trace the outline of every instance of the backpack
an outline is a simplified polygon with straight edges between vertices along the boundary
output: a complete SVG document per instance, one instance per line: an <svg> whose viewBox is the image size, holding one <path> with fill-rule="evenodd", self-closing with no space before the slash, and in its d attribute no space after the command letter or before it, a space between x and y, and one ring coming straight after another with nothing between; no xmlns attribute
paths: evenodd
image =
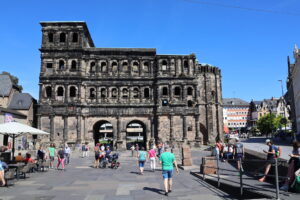
<svg viewBox="0 0 300 200"><path fill-rule="evenodd" d="M274 146L275 153L275 157L278 158L281 156L282 152L281 148L278 146Z"/></svg>

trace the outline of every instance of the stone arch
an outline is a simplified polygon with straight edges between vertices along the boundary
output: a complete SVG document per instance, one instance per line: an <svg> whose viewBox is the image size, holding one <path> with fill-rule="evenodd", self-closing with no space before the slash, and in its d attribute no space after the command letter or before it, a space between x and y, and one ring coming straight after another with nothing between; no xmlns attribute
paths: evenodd
<svg viewBox="0 0 300 200"><path fill-rule="evenodd" d="M140 148L142 146L145 148L147 148L147 127L145 123L139 120L132 120L126 124L126 148L129 149L131 145L134 145L139 144Z"/></svg>
<svg viewBox="0 0 300 200"><path fill-rule="evenodd" d="M140 71L139 67L140 68L139 66L139 62L135 60L133 61L132 62L132 74L135 75L139 75L139 69Z"/></svg>
<svg viewBox="0 0 300 200"><path fill-rule="evenodd" d="M113 125L114 124L109 121L105 120L101 120L97 122L93 125L93 137L95 145L98 143L103 143L101 144L109 145L111 148L112 150L113 146L114 130Z"/></svg>
<svg viewBox="0 0 300 200"><path fill-rule="evenodd" d="M78 91L76 86L72 85L70 86L69 87L69 97L73 98L77 97L77 91Z"/></svg>
<svg viewBox="0 0 300 200"><path fill-rule="evenodd" d="M51 98L52 96L52 87L50 86L45 86L45 97L47 98Z"/></svg>

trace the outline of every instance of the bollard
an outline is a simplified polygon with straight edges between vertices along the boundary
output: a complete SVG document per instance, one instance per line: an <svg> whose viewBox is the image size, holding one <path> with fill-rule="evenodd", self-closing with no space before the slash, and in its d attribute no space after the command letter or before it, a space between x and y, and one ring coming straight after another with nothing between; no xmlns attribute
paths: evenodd
<svg viewBox="0 0 300 200"><path fill-rule="evenodd" d="M279 187L278 172L278 160L279 159L275 158L275 178L276 192L276 199L279 200L280 199L279 196Z"/></svg>
<svg viewBox="0 0 300 200"><path fill-rule="evenodd" d="M242 168L243 170L242 165L242 157L241 159L240 157L238 162L240 162L240 166L239 164L240 168L239 170L240 180L240 195L242 198L243 194L243 181L242 176L243 172Z"/></svg>
<svg viewBox="0 0 300 200"><path fill-rule="evenodd" d="M217 170L218 184L218 189L220 186L220 180L219 167L219 159L220 158L216 157L217 161Z"/></svg>
<svg viewBox="0 0 300 200"><path fill-rule="evenodd" d="M205 172L204 168L206 163L204 162L204 158L202 158L202 170L203 176L203 180L205 180ZM200 170L201 172L201 169Z"/></svg>

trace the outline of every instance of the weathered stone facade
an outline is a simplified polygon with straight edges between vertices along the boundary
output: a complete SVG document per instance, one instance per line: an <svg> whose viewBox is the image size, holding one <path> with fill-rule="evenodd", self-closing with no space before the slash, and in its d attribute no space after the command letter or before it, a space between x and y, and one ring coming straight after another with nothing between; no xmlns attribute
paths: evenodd
<svg viewBox="0 0 300 200"><path fill-rule="evenodd" d="M85 22L41 22L42 28L42 34L40 88L40 99L38 109L38 124L40 128L51 133L50 140L60 142L64 141L72 143L81 142L93 142L97 135L103 128L99 130L99 125L109 122L114 146L120 149L126 148L126 135L130 130L130 126L133 122L141 125L141 129L146 139L145 144L148 148L150 144L160 140L171 142L175 145L188 144L192 146L198 146L204 143L210 143L215 141L216 137L223 135L221 81L221 74L218 68L210 66L203 66L198 63L194 54L188 55L156 55L156 49L144 48L95 48Z"/></svg>

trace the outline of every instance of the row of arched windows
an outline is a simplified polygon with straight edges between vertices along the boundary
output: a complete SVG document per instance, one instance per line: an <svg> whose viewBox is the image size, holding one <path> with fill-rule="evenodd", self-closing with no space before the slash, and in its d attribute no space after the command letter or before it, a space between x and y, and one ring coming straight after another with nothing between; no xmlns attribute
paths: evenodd
<svg viewBox="0 0 300 200"><path fill-rule="evenodd" d="M61 43L65 43L67 40L67 34L63 32L59 34L59 42ZM71 37L71 42L76 43L78 42L79 36L78 38L78 33L72 33L71 35L72 39ZM54 41L54 39L55 33L50 32L49 34L48 32L48 41L49 43L53 43Z"/></svg>
<svg viewBox="0 0 300 200"><path fill-rule="evenodd" d="M181 96L182 91L180 90L182 90L181 87L177 86L175 87L174 88L174 96ZM169 88L165 86L166 87L162 87L162 96L168 96L169 94ZM191 87L187 87L187 95L189 96L193 96L194 91L193 87L189 86Z"/></svg>
<svg viewBox="0 0 300 200"><path fill-rule="evenodd" d="M167 60L162 60L161 63L161 70L163 71L167 71L169 66L170 66L170 62L169 64ZM188 60L184 60L183 63L183 69L186 71L190 70L189 69L189 61Z"/></svg>
<svg viewBox="0 0 300 200"><path fill-rule="evenodd" d="M70 86L69 89L69 97L76 97L77 95L77 88L74 86ZM47 98L51 98L52 96L52 87L50 86L46 86L45 89L45 97ZM60 86L58 88L57 86L56 95L57 97L61 97L65 96L64 91L64 87Z"/></svg>

